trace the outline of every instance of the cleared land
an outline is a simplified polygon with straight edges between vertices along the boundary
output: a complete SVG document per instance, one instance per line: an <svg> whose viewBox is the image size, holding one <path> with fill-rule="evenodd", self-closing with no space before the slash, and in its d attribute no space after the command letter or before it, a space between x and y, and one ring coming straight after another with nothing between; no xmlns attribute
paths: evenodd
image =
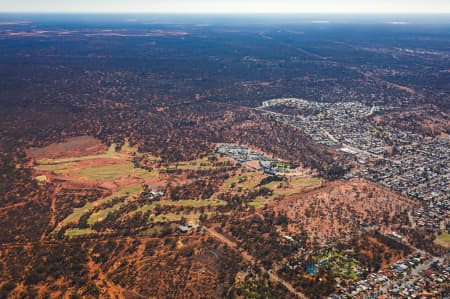
<svg viewBox="0 0 450 299"><path fill-rule="evenodd" d="M57 164L64 163L77 162L86 160L97 159L107 158L114 159L119 159L120 155L117 153L105 153L107 154L92 155L88 156L74 157L69 158L53 159L41 159L37 161L40 164Z"/></svg>
<svg viewBox="0 0 450 299"><path fill-rule="evenodd" d="M143 175L147 174L147 171L143 169L138 169L134 167L133 163L122 163L120 164L114 164L110 165L87 168L84 169L80 172L76 173L72 173L71 176L75 176L79 177L83 179L92 180L113 180L117 178L126 176L130 176L134 174Z"/></svg>
<svg viewBox="0 0 450 299"><path fill-rule="evenodd" d="M39 148L33 148L29 150L30 156L37 160L52 157L56 158L79 157L88 155L92 155L104 153L106 150L106 146L96 139L90 136L81 136L67 139L65 142L59 143L55 143L45 147Z"/></svg>
<svg viewBox="0 0 450 299"><path fill-rule="evenodd" d="M71 163L66 163L50 165L41 165L35 166L36 169L45 170L50 170L48 171L57 170L64 169L64 168L76 166L76 163L70 162Z"/></svg>
<svg viewBox="0 0 450 299"><path fill-rule="evenodd" d="M362 225L369 226L379 225L384 222L393 223L400 221L398 214L414 206L413 202L406 199L395 193L375 185L357 180L346 182L329 182L326 187L308 192L304 192L292 195L281 201L271 203L270 208L287 215L290 221L289 232L297 232L304 228L312 238L316 238L322 243L336 240L362 228ZM298 180L297 185L302 184Z"/></svg>
<svg viewBox="0 0 450 299"><path fill-rule="evenodd" d="M437 236L434 242L439 245L448 248L450 248L450 234L446 233L447 232L442 232L442 234Z"/></svg>

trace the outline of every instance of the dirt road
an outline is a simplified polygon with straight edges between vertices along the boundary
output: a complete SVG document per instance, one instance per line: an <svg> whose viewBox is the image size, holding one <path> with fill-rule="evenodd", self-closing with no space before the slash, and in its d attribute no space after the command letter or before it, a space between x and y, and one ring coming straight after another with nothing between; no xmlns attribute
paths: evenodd
<svg viewBox="0 0 450 299"><path fill-rule="evenodd" d="M217 239L231 247L240 252L244 259L254 264L256 260L251 255L246 252L239 249L236 243L230 240L221 234L216 231L212 228L203 227L208 233ZM290 284L281 278L275 273L272 272L272 270L266 270L264 267L260 266L261 271L268 274L272 281L278 282L284 286L290 292L299 298L308 299L303 293L296 291L294 287Z"/></svg>

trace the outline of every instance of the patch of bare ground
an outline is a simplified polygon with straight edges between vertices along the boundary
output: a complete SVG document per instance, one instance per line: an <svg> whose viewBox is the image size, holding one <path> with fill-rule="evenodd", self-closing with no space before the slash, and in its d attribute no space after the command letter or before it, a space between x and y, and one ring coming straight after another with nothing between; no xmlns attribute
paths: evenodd
<svg viewBox="0 0 450 299"><path fill-rule="evenodd" d="M67 139L65 142L59 143L55 143L45 147L39 148L33 148L29 150L29 154L33 159L49 158L54 159L68 157L75 157L91 155L99 154L104 153L107 149L105 145L98 140L91 136L81 136Z"/></svg>
<svg viewBox="0 0 450 299"><path fill-rule="evenodd" d="M414 202L402 197L395 193L369 183L358 180L354 180L346 182L339 181L328 183L325 187L304 193L294 194L281 201L274 201L270 203L268 209L272 209L279 213L286 214L289 219L287 230L291 233L296 233L306 229L310 238L317 240L320 245L335 241L353 232L366 228L382 225L395 224L405 219L398 216L414 206Z"/></svg>
<svg viewBox="0 0 450 299"><path fill-rule="evenodd" d="M92 259L99 265L92 268L99 273L103 273L101 278L120 289L127 290L131 296L124 296L128 298L187 298L216 298L223 297L234 281L235 275L240 270L241 256L226 246L211 238L198 235L194 237L181 237L156 239L152 238L136 240L131 239L125 242L111 243L95 246ZM108 257L103 256L108 253ZM119 293L124 294L121 290Z"/></svg>

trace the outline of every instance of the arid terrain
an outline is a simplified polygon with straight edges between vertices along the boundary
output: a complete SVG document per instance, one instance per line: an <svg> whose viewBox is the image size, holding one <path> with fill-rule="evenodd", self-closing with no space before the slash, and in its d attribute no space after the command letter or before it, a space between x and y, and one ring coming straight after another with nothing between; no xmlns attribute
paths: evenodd
<svg viewBox="0 0 450 299"><path fill-rule="evenodd" d="M450 206L449 69L448 26L442 24L430 27L392 23L391 19L374 24L331 23L308 19L244 17L154 16L84 16L0 15L0 298L330 298L445 297L448 289Z"/></svg>

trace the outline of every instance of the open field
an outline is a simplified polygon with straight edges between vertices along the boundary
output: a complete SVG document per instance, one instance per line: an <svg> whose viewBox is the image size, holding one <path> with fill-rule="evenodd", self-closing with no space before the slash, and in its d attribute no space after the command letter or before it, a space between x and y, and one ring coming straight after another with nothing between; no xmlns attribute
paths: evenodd
<svg viewBox="0 0 450 299"><path fill-rule="evenodd" d="M74 176L89 180L113 180L120 177L130 176L135 174L140 175L145 175L149 172L145 171L147 170L134 168L133 163L123 163L119 164L115 164L88 168L83 169L81 172L76 173L72 173L71 176Z"/></svg>
<svg viewBox="0 0 450 299"><path fill-rule="evenodd" d="M112 191L129 186L144 184L159 186L159 170L155 169L150 172L142 168L136 168L132 162L133 156L137 154L136 149L131 147L126 143L119 152L116 152L116 144L113 144L108 148L95 139L88 141L96 144L89 149L83 148L76 148L79 144L75 141L83 141L83 138L79 138L74 141L70 139L66 142L48 146L47 148L39 149L37 158L42 158L36 163L44 163L42 164L33 166L38 175L44 174L51 180L54 178L60 181L65 188L72 188L101 186L101 187ZM82 156L69 156L69 154L60 150L65 148L69 148L71 153L86 154ZM79 151L74 150L74 146L77 150Z"/></svg>
<svg viewBox="0 0 450 299"><path fill-rule="evenodd" d="M47 165L41 165L35 166L36 169L52 171L53 170L57 170L64 169L69 167L76 166L76 163L72 162L68 162L70 163L51 164Z"/></svg>
<svg viewBox="0 0 450 299"><path fill-rule="evenodd" d="M115 151L115 144L111 144L111 145L105 152L96 154L92 154L80 156L68 156L71 151L65 152L53 153L47 156L56 156L64 154L64 158L59 158L55 159L51 158L45 158L37 160L37 163L42 164L56 164L76 162L95 159L119 159L123 155ZM57 144L63 147L70 143L70 140L65 143ZM52 145L48 147L52 147ZM87 153L86 151L83 153Z"/></svg>
<svg viewBox="0 0 450 299"><path fill-rule="evenodd" d="M71 237L80 236L84 235L97 234L97 231L90 229L68 229L70 230L66 230L65 235Z"/></svg>
<svg viewBox="0 0 450 299"><path fill-rule="evenodd" d="M139 175L140 178L156 178L160 172L158 170L154 169L150 172L146 171L146 172Z"/></svg>
<svg viewBox="0 0 450 299"><path fill-rule="evenodd" d="M127 203L126 199L124 202L120 202L112 206L112 207L101 210L98 212L94 213L88 218L87 223L90 225L95 224L93 223L99 222L103 220L112 212L117 211L123 206L127 204Z"/></svg>
<svg viewBox="0 0 450 299"><path fill-rule="evenodd" d="M272 195L266 197L260 196L256 198L256 199L249 203L249 206L257 207L261 207L265 205L268 202L274 199L282 196L286 196L301 192L300 190L296 190L294 189L290 190L286 190L278 189L280 190L275 190ZM276 182L279 183L281 182Z"/></svg>
<svg viewBox="0 0 450 299"><path fill-rule="evenodd" d="M132 214L139 212L144 212L153 210L156 206L186 206L198 208L196 207L218 206L225 205L225 202L221 201L205 200L184 200L174 201L164 200L162 201L156 201L149 205L146 205L132 212Z"/></svg>
<svg viewBox="0 0 450 299"><path fill-rule="evenodd" d="M186 170L203 169L210 169L214 167L208 159L209 158L208 156L201 159L190 161L179 163L177 166L178 169Z"/></svg>
<svg viewBox="0 0 450 299"><path fill-rule="evenodd" d="M446 248L450 248L450 234L446 233L447 232L442 232L442 234L437 236L434 242L437 244Z"/></svg>
<svg viewBox="0 0 450 299"><path fill-rule="evenodd" d="M256 181L250 180L253 178L259 176L259 174L257 173L247 173L245 174L233 177L224 182L223 189L226 191L230 190L232 185L237 185L243 188L252 188L257 185L260 182L255 180Z"/></svg>
<svg viewBox="0 0 450 299"><path fill-rule="evenodd" d="M129 186L131 187L124 188L113 194L105 198L98 200L94 202L90 202L88 203L84 206L83 207L74 209L74 212L64 219L63 222L65 224L70 223L80 218L80 217L88 212L95 207L100 206L106 203L107 203L115 198L123 196L131 196L143 191L143 188L139 186Z"/></svg>
<svg viewBox="0 0 450 299"><path fill-rule="evenodd" d="M153 222L161 222L180 221L181 219L192 220L197 219L202 215L210 215L214 213L212 212L206 212L204 213L194 213L186 214L182 213L178 214L172 213L166 214L162 214L155 216L151 216L150 215L149 220Z"/></svg>
<svg viewBox="0 0 450 299"><path fill-rule="evenodd" d="M318 178L300 178L298 179L294 179L291 181L290 182L291 185L302 185L306 186L316 184L318 184L322 181Z"/></svg>
<svg viewBox="0 0 450 299"><path fill-rule="evenodd" d="M307 191L311 188L315 188L320 186L321 180L317 178L302 178L300 179L292 179L287 182L283 181L274 181L267 184L263 186L272 190L272 195L268 196L260 196L256 198L256 199L249 203L249 205L257 208L263 206L270 201L276 198L283 196L287 196Z"/></svg>
<svg viewBox="0 0 450 299"><path fill-rule="evenodd" d="M68 138L65 142L58 143L54 143L50 145L40 148L31 148L29 151L30 156L37 160L46 158L51 157L58 158L77 157L100 154L106 152L106 146L98 140L93 137L89 136L81 136L79 137Z"/></svg>
<svg viewBox="0 0 450 299"><path fill-rule="evenodd" d="M69 173L69 170L65 169L58 169L54 171L53 170L54 174L59 175L63 175Z"/></svg>
<svg viewBox="0 0 450 299"><path fill-rule="evenodd" d="M115 153L105 153L107 154L92 155L88 156L74 157L69 158L53 159L43 159L36 161L40 164L56 164L73 162L77 162L86 160L99 159L105 158L112 159L118 159L120 158L119 154Z"/></svg>

